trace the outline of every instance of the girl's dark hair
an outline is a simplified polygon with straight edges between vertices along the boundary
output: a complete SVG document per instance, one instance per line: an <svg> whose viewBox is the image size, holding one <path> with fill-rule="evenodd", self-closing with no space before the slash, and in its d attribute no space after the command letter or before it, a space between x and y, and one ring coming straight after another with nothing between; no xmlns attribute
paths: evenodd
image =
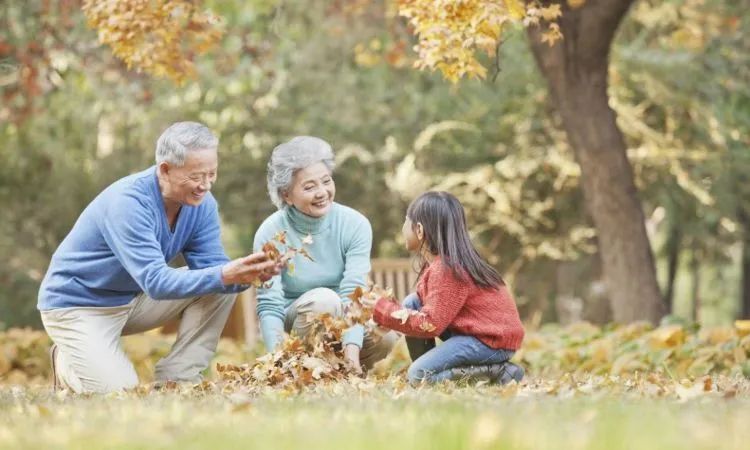
<svg viewBox="0 0 750 450"><path fill-rule="evenodd" d="M414 227L421 222L424 233L424 240L422 245L431 253L439 256L444 264L448 266L459 280L466 280L467 275L479 286L485 288L496 288L505 284L502 278L495 269L482 259L472 243L468 234L464 210L458 199L448 192L429 191L421 195L410 204L406 214ZM424 260L420 269L420 275L426 266Z"/></svg>

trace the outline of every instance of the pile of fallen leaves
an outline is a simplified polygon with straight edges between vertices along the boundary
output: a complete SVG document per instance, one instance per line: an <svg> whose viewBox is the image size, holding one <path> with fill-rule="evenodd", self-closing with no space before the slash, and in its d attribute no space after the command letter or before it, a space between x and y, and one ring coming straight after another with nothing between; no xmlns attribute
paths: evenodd
<svg viewBox="0 0 750 450"><path fill-rule="evenodd" d="M222 383L230 389L250 388L254 386L268 386L297 389L325 380L343 380L354 373L353 369L343 356L340 348L336 348L330 334L338 334L337 330L326 331L315 339L302 339L298 337L291 337L285 340L280 349L260 357L252 364L235 365L231 364L217 364L216 370ZM336 319L326 316L323 322L330 328Z"/></svg>
<svg viewBox="0 0 750 450"><path fill-rule="evenodd" d="M549 323L536 331L528 332L522 348L516 354L514 360L526 368L528 381L521 384L528 387L538 384L533 390L558 389L560 380L568 379L564 385L586 390L589 383L595 383L597 389L615 389L607 386L613 383L636 383L654 391L654 395L673 395L678 389L676 380L692 380L688 384L691 389L705 377L743 379L750 377L750 322L739 321L733 326L700 328L684 324L666 324L656 328L646 323L598 327L584 322L563 327ZM252 387L293 388L353 378L352 370L341 353L340 344L343 332L355 323L372 327L371 312L361 301L362 297L382 295L372 291L359 291L352 294L352 302L343 317L323 316L317 319L317 331L304 339L290 337L281 349L253 360L254 354L235 341L221 339L208 377L231 389ZM0 384L45 384L49 378L49 339L44 331L25 328L0 332ZM143 382L151 381L155 363L168 353L175 336L150 332L123 338L123 346ZM379 371L379 376L388 375L393 367L404 367L408 362L405 352L396 352ZM650 385L663 386L661 390Z"/></svg>
<svg viewBox="0 0 750 450"><path fill-rule="evenodd" d="M747 359L750 348L750 321L737 321L734 327L711 327L699 328L695 325L675 323L662 325L656 328L647 323L638 322L625 325L610 325L602 327L583 322L564 327L550 324L537 331L528 333L515 359L527 369L528 373L541 377L554 377L564 373L576 374L617 375L641 373L663 373L672 377L698 377L710 374L741 375L750 378L750 364Z"/></svg>
<svg viewBox="0 0 750 450"><path fill-rule="evenodd" d="M347 297L351 300L346 304L343 316L337 317L327 314L309 318L316 323L305 338L290 336L283 342L280 349L260 357L252 364L217 364L216 369L223 384L231 389L256 386L270 386L289 389L299 389L321 381L342 380L356 375L358 371L344 356L341 344L344 332L353 326L362 325L370 332L380 335L388 330L380 330L372 320L372 308L363 299L393 298L392 292L375 287L368 290L358 287Z"/></svg>

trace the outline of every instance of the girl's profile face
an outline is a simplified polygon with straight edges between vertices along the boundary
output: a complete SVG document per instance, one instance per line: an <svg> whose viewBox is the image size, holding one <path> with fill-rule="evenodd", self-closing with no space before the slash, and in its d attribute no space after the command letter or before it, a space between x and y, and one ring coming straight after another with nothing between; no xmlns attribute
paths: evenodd
<svg viewBox="0 0 750 450"><path fill-rule="evenodd" d="M410 219L407 216L402 227L402 232L405 242L406 251L415 252L419 251L423 237L423 233L422 231L421 224L414 225Z"/></svg>

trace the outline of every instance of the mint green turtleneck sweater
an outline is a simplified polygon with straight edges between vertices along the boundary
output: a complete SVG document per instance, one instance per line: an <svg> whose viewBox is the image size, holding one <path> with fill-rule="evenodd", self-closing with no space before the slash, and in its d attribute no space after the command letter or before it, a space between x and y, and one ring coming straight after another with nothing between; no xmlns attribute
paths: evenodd
<svg viewBox="0 0 750 450"><path fill-rule="evenodd" d="M258 251L280 231L286 231L289 245L300 248L303 238L310 234L313 239L313 244L305 246L315 261L311 261L299 255L293 258L295 269L291 275L286 271L272 279L269 289L259 288L257 294L258 303L257 308L261 330L267 351L272 351L283 337L285 310L300 296L311 289L322 287L333 289L342 299L342 303L350 300L346 297L358 286L365 287L370 268L370 257L372 242L372 229L368 219L356 210L335 202L328 213L320 218L309 217L290 205L276 212L262 223L254 237L254 251ZM344 334L343 344L355 344L362 347L364 331L361 325L350 329Z"/></svg>

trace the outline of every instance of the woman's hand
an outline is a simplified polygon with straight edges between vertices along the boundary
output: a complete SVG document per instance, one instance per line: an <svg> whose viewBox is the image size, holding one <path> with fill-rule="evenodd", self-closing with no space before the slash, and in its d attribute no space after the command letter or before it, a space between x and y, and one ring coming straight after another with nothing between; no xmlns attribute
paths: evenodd
<svg viewBox="0 0 750 450"><path fill-rule="evenodd" d="M354 344L347 344L344 348L344 353L345 359L349 362L354 373L362 376L363 372L360 361L360 347Z"/></svg>

